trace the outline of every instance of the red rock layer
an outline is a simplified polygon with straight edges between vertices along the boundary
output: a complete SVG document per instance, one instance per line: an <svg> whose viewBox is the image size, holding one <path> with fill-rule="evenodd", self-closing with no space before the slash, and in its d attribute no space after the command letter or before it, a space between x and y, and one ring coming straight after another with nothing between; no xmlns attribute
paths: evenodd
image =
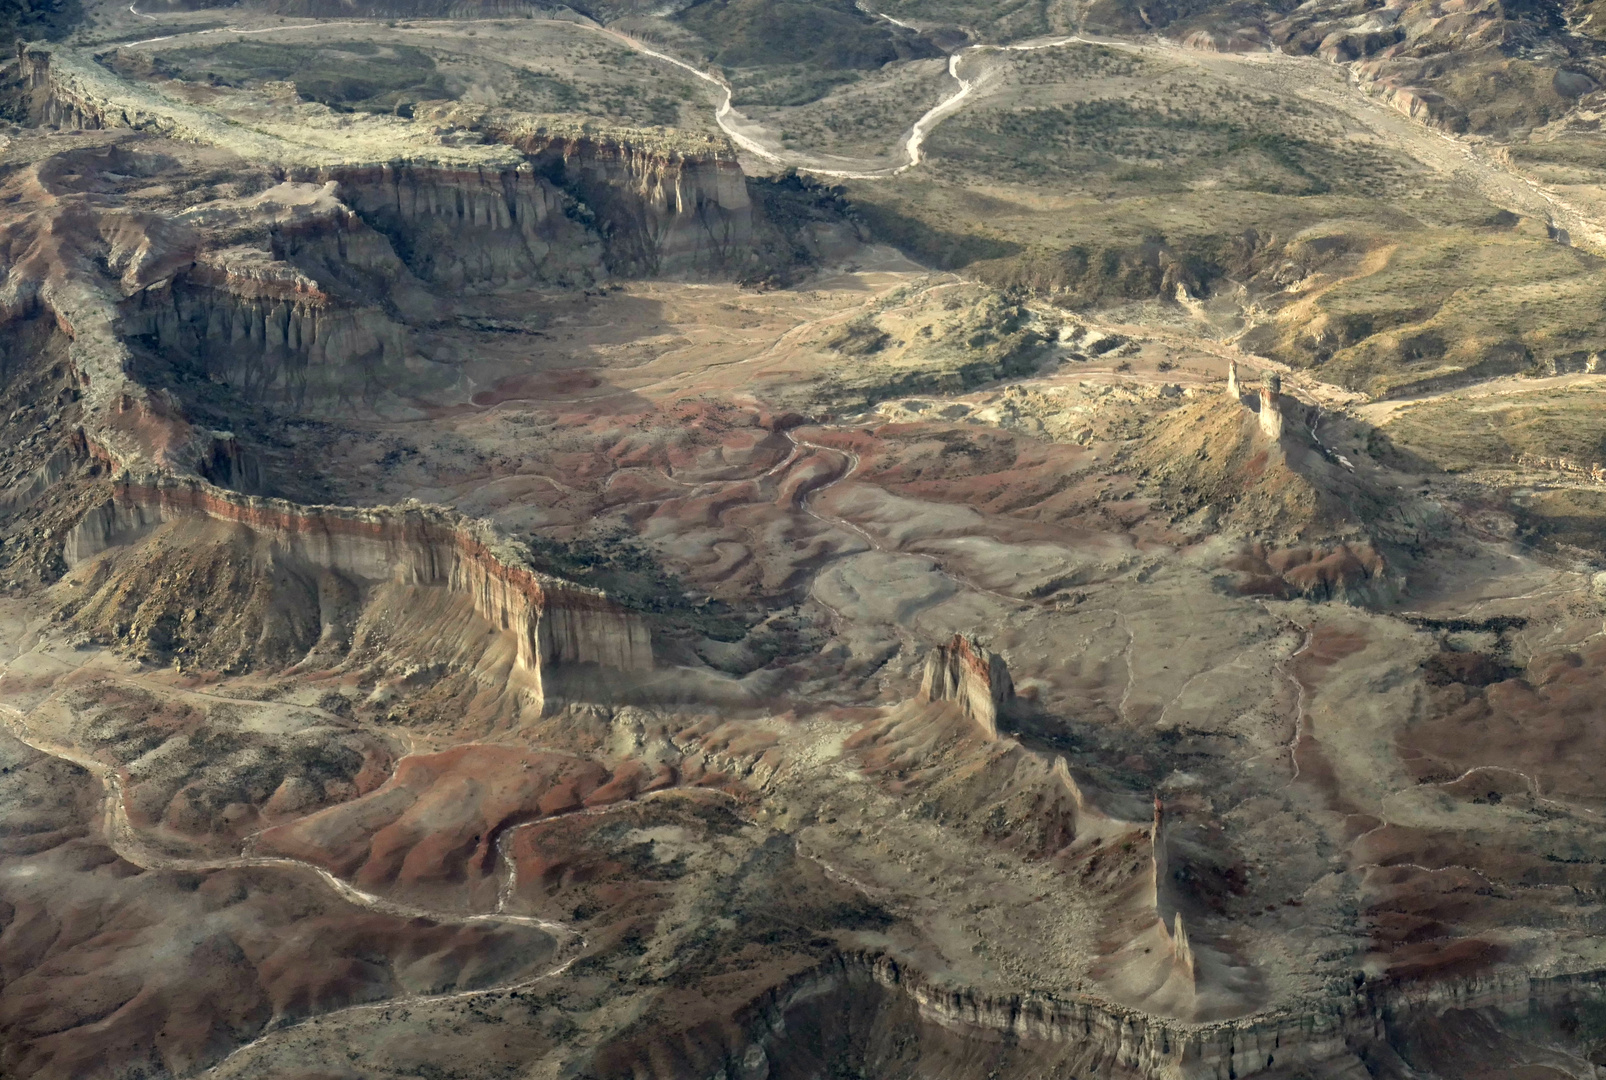
<svg viewBox="0 0 1606 1080"><path fill-rule="evenodd" d="M1002 658L962 634L955 634L951 640L928 653L920 693L925 701L953 700L980 725L988 738L996 738L998 709L1014 694L1012 681Z"/></svg>

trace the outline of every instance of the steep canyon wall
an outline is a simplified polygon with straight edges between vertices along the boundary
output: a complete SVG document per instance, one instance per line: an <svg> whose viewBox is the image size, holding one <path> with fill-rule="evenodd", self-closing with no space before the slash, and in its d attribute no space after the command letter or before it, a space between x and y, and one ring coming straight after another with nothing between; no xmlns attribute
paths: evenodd
<svg viewBox="0 0 1606 1080"><path fill-rule="evenodd" d="M168 100L148 87L122 79L86 58L36 46L18 48L26 111L40 125L84 129L130 128L192 141L226 146L250 159L277 163L287 177L340 180L343 197L375 228L389 237L408 266L422 279L449 288L526 279L561 285L584 285L605 265L607 272L626 277L743 277L760 275L777 260L790 260L794 253L755 202L734 151L724 140L690 133L603 129L561 118L494 112L451 104L420 111L415 122L432 130L468 130L494 145L467 149L445 146L422 156L416 146L387 159L318 162L329 152L293 146Z"/></svg>
<svg viewBox="0 0 1606 1080"><path fill-rule="evenodd" d="M782 983L734 1017L733 1029L721 1034L730 1054L724 1063L705 1060L721 1038L708 1030L691 1033L683 1057L712 1074L723 1063L736 1076L745 1062L766 1061L772 1078L808 1076L807 1063L820 1059L858 1062L869 1076L983 1075L996 1068L1033 1074L1176 1080L1230 1080L1264 1074L1280 1076L1366 1076L1365 1061L1398 1062L1388 1043L1417 1027L1433 1028L1446 1013L1543 1017L1564 1011L1571 1001L1598 992L1598 973L1536 978L1514 973L1502 978L1450 980L1419 988L1366 984L1296 1007L1225 1022L1183 1023L1167 1020L1092 997L1000 994L942 984L882 953L845 953ZM631 1060L636 1077L664 1076L646 1061ZM660 1062L677 1057L657 1047Z"/></svg>
<svg viewBox="0 0 1606 1080"><path fill-rule="evenodd" d="M375 230L388 238L397 255L417 278L448 289L526 281L565 286L590 285L602 272L602 247L574 200L527 164L509 168L451 169L409 164L387 164L361 168L329 170L322 175L338 182L341 197Z"/></svg>
<svg viewBox="0 0 1606 1080"><path fill-rule="evenodd" d="M622 670L641 670L653 666L650 633L644 621L600 593L525 568L516 547L495 535L487 525L443 509L421 506L362 508L300 505L283 500L242 495L196 479L155 475L125 476L113 482L112 496L89 513L67 538L64 555L70 565L80 564L115 546L131 544L166 521L202 517L246 529L286 557L311 568L333 571L357 583L443 588L470 599L477 615L516 638L518 667L538 679L545 664L591 663Z"/></svg>
<svg viewBox="0 0 1606 1080"><path fill-rule="evenodd" d="M145 340L165 363L178 356L188 361L212 380L228 384L248 400L267 401L304 412L348 411L359 402L371 402L386 387L389 375L400 374L406 357L406 329L377 309L335 304L325 293L292 288L241 288L237 276L202 271L163 287L139 291L122 306L123 330L130 338Z"/></svg>
<svg viewBox="0 0 1606 1080"><path fill-rule="evenodd" d="M535 172L580 201L604 241L607 270L624 277L745 277L760 272L776 259L781 239L754 199L733 149L726 141L685 132L609 131L558 119L479 111L452 106L428 113L432 120L471 128L524 154Z"/></svg>

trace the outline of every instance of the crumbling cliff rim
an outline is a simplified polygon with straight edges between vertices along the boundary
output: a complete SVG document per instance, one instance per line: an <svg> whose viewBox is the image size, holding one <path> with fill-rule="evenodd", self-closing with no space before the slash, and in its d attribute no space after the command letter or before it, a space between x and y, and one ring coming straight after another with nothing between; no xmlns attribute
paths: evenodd
<svg viewBox="0 0 1606 1080"><path fill-rule="evenodd" d="M1341 994L1284 1004L1272 1010L1224 1021L1188 1022L1130 1008L1094 995L1063 996L1030 992L1002 994L946 984L882 951L847 951L770 989L736 1017L750 1037L760 1042L785 1037L787 1011L809 998L844 990L855 979L867 979L883 989L907 996L922 1019L958 1032L979 1032L1039 1043L1088 1045L1095 1055L1144 1075L1179 1080L1225 1080L1269 1071L1277 1062L1319 1065L1385 1038L1384 1025L1410 1024L1448 1009L1502 1008L1556 1002L1575 992L1595 992L1606 980L1606 970L1546 974L1514 972L1492 977L1446 980L1427 985L1365 983Z"/></svg>
<svg viewBox="0 0 1606 1080"><path fill-rule="evenodd" d="M67 540L66 557L71 564L93 557L109 547L135 539L154 523L180 517L205 517L245 527L295 551L311 563L368 580L400 580L403 584L440 585L470 596L478 613L493 625L517 635L519 666L539 679L542 667L551 663L594 663L623 670L646 670L653 666L650 632L641 617L622 608L605 593L531 569L525 550L484 521L423 503L365 508L328 505L306 506L283 499L239 494L197 478L164 473L124 473L111 481L111 497L85 517Z"/></svg>

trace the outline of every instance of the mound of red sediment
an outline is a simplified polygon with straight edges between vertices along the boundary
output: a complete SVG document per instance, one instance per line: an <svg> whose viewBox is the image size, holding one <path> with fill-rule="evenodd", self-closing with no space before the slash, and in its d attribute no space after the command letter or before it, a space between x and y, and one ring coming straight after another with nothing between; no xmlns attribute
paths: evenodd
<svg viewBox="0 0 1606 1080"><path fill-rule="evenodd" d="M688 789L671 797L616 805L608 813L573 815L542 820L512 830L505 851L514 872L513 884L506 894L510 911L533 912L549 918L611 921L615 914L635 921L652 917L672 899L674 883L687 874L689 863L703 854L705 845L744 826L730 797L714 791Z"/></svg>
<svg viewBox="0 0 1606 1080"><path fill-rule="evenodd" d="M674 784L678 778L671 768L651 769L630 760L611 773L595 761L509 746L478 744L403 759L390 781L368 795L260 834L256 851L265 854L282 854L319 865L368 889L407 893L449 890L468 906L491 907L503 873L499 843L510 826L606 805Z"/></svg>
<svg viewBox="0 0 1606 1080"><path fill-rule="evenodd" d="M1386 570L1383 558L1369 542L1357 541L1325 545L1300 545L1274 549L1259 541L1249 546L1227 564L1227 568L1240 574L1235 587L1241 594L1286 599L1298 596L1321 600L1354 600L1370 596Z"/></svg>
<svg viewBox="0 0 1606 1080"><path fill-rule="evenodd" d="M101 785L90 774L0 736L0 817L7 825L0 843L0 1074L11 1079L82 1080L194 1074L270 1028L365 1002L504 985L534 978L553 964L555 940L530 926L401 917L360 907L342 898L308 869L255 866L197 872L141 868L122 859L95 836L101 813Z"/></svg>
<svg viewBox="0 0 1606 1080"><path fill-rule="evenodd" d="M1606 883L1599 850L1592 851L1539 835L1517 836L1470 830L1414 828L1389 824L1373 829L1356 841L1351 856L1363 870L1362 913L1368 919L1374 964L1403 979L1469 974L1500 959L1503 954L1489 941L1514 927L1550 924L1563 915L1555 909L1556 897L1597 893Z"/></svg>
<svg viewBox="0 0 1606 1080"><path fill-rule="evenodd" d="M967 507L987 516L989 528L1012 540L1074 536L1089 539L1107 533L1121 533L1136 527L1149 513L1147 500L1102 498L1080 481L1089 451L1078 445L1046 442L1006 430L934 422L886 424L866 433L837 429L804 429L804 438L859 456L854 481L874 484L893 494L926 502ZM1118 477L1111 483L1126 487Z"/></svg>
<svg viewBox="0 0 1606 1080"><path fill-rule="evenodd" d="M1430 716L1399 734L1401 756L1421 780L1448 781L1481 766L1498 766L1522 772L1534 786L1534 793L1561 799L1606 800L1606 727L1600 723L1606 692L1606 641L1597 639L1583 647L1536 656L1516 678L1504 664L1480 653L1442 653L1428 661L1428 683L1435 685Z"/></svg>
<svg viewBox="0 0 1606 1080"><path fill-rule="evenodd" d="M500 380L487 390L476 393L471 400L475 406L489 407L511 401L548 398L573 394L601 386L600 380L589 372L576 370L560 371L551 372L546 371L536 374L519 374Z"/></svg>
<svg viewBox="0 0 1606 1080"><path fill-rule="evenodd" d="M368 792L379 786L393 769L393 754L383 739L316 711L219 701L204 694L159 694L138 686L107 679L79 687L69 696L76 716L74 738L100 761L119 770L127 821L142 834L159 830L167 840L216 841L218 850L229 851L247 834Z"/></svg>

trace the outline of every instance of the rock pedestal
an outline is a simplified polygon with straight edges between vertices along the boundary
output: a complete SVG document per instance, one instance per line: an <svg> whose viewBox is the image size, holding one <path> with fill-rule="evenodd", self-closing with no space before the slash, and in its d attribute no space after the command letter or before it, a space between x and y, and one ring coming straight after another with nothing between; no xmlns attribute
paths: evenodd
<svg viewBox="0 0 1606 1080"><path fill-rule="evenodd" d="M1269 438L1275 440L1282 436L1284 419L1281 407L1281 378L1275 373L1267 373L1260 390L1259 424L1262 432Z"/></svg>
<svg viewBox="0 0 1606 1080"><path fill-rule="evenodd" d="M955 634L949 642L938 646L927 654L919 697L928 701L951 700L957 702L966 714L976 721L990 740L998 737L997 718L999 707L1014 696L1012 680L1003 659L964 634Z"/></svg>

